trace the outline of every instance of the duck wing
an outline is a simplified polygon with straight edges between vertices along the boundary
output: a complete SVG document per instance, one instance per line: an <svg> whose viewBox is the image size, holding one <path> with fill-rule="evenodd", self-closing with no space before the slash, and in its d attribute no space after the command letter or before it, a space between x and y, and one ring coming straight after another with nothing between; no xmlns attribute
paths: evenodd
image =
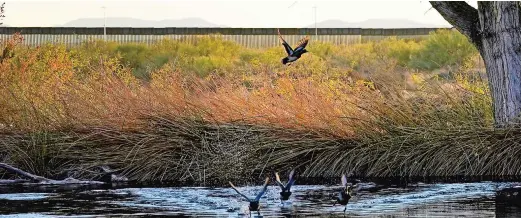
<svg viewBox="0 0 521 218"><path fill-rule="evenodd" d="M248 201L251 202L250 198L249 198L245 195L243 194L239 191L238 190L233 184L234 183L229 182L229 185L230 183L232 189L234 189L237 193L243 197Z"/></svg>
<svg viewBox="0 0 521 218"><path fill-rule="evenodd" d="M279 187L283 190L286 188L282 183L280 179L279 175L276 171L275 173L276 183L277 183Z"/></svg>
<svg viewBox="0 0 521 218"><path fill-rule="evenodd" d="M266 192L268 184L269 184L269 177L266 177L266 179L262 189L258 194L255 199L255 201L259 201L263 194Z"/></svg>
<svg viewBox="0 0 521 218"><path fill-rule="evenodd" d="M289 175L289 180L286 186L286 190L289 191L290 191L291 186L294 184L295 180L293 177L294 174L294 170L292 170Z"/></svg>
<svg viewBox="0 0 521 218"><path fill-rule="evenodd" d="M309 36L306 36L300 40L294 51L295 52L303 50L307 45L309 41Z"/></svg>
<svg viewBox="0 0 521 218"><path fill-rule="evenodd" d="M277 29L279 38L281 42L285 49L285 50L289 57L290 56L294 53L294 51L291 47L283 38L280 33L280 31L281 30Z"/></svg>
<svg viewBox="0 0 521 218"><path fill-rule="evenodd" d="M341 181L343 187L347 187L347 179L345 175L346 174L342 174Z"/></svg>

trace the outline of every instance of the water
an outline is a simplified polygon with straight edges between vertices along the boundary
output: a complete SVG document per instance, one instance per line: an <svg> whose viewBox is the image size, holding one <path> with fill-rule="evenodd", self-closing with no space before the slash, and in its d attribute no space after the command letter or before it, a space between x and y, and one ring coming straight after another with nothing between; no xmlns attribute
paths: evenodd
<svg viewBox="0 0 521 218"><path fill-rule="evenodd" d="M107 189L84 189L76 187L67 189L52 187L30 189L17 187L0 189L0 217L58 217L149 216L200 216L239 217L248 216L248 204L244 201L230 188L178 187L142 188L130 187ZM505 200L497 195L498 190L514 187L520 183L478 182L471 183L424 184L420 183L406 186L382 186L371 183L361 183L362 188L347 206L346 217L377 217L381 216L408 217L521 217L521 205L516 200L512 201ZM282 205L279 199L279 189L275 186L269 186L266 194L261 200L261 215L268 217L311 216L317 217L344 216L344 207L340 205L333 206L335 193L339 190L340 186L296 185L292 188L293 194L288 202ZM238 188L247 195L254 196L260 186Z"/></svg>

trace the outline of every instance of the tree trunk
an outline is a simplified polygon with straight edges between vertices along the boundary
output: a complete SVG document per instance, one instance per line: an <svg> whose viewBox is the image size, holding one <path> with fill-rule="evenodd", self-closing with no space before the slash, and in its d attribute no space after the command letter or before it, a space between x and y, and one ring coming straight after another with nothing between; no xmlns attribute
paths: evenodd
<svg viewBox="0 0 521 218"><path fill-rule="evenodd" d="M521 12L519 2L483 2L479 1L477 10L464 2L431 2L431 4L444 18L461 32L466 35L479 51L485 63L490 89L492 95L494 112L494 119L497 127L503 127L519 123L517 119L521 111L521 33L520 16Z"/></svg>
<svg viewBox="0 0 521 218"><path fill-rule="evenodd" d="M24 171L12 166L4 163L0 163L0 168L12 173L17 174L22 177L28 178L27 179L5 180L0 180L0 184L23 184L28 185L32 184L49 185L64 185L77 184L96 185L100 185L105 184L105 182L97 181L84 181L72 178L68 178L63 180L54 180L35 175Z"/></svg>
<svg viewBox="0 0 521 218"><path fill-rule="evenodd" d="M494 110L494 118L497 126L505 126L515 122L521 110L521 40L520 9L517 2L478 2L478 8L481 31L482 48L479 50L484 61L486 68L489 85L492 95Z"/></svg>

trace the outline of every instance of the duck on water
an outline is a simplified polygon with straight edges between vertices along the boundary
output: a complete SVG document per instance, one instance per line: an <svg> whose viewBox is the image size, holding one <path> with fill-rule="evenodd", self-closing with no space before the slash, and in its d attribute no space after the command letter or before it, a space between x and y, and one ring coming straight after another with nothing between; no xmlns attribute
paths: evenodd
<svg viewBox="0 0 521 218"><path fill-rule="evenodd" d="M265 182L262 188L258 194L253 199L243 194L234 186L232 182L228 182L235 191L249 202L249 211L251 217L251 211L257 211L257 213L260 217L260 202L259 202L262 196L263 196L267 189L267 187L269 183L269 177L266 177Z"/></svg>
<svg viewBox="0 0 521 218"><path fill-rule="evenodd" d="M341 190L336 198L336 203L335 201L334 206L335 206L337 202L339 204L345 206L344 210L344 214L345 213L347 209L347 205L352 197L353 195L353 188L356 188L358 180L353 183L353 185L348 185L347 179L344 173L341 178L342 190Z"/></svg>
<svg viewBox="0 0 521 218"><path fill-rule="evenodd" d="M276 181L276 182L281 189L280 196L281 202L287 201L291 195L291 186L294 184L295 180L293 177L294 173L294 170L292 170L289 175L288 181L286 185L284 185L281 181L278 173L277 172L275 173Z"/></svg>

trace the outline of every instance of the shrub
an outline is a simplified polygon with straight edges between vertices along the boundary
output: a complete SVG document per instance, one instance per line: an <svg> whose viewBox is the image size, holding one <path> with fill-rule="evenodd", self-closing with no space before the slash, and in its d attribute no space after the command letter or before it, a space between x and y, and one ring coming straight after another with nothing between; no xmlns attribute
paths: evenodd
<svg viewBox="0 0 521 218"><path fill-rule="evenodd" d="M36 164L43 163L62 168L78 163L87 166L104 161L123 167L127 175L144 180L163 178L186 178L205 172L225 180L234 173L221 171L234 165L226 158L239 158L247 168L239 169L242 175L251 175L263 165L270 167L304 166L303 175L329 175L347 171L377 176L396 175L434 175L461 173L464 168L476 173L502 173L516 170L490 168L495 164L505 164L509 161L492 157L507 145L508 140L500 138L509 132L491 132L492 111L486 78L481 77L483 69L475 52L459 33L444 31L431 34L425 41L416 42L392 38L376 42L338 46L321 43L310 43L309 52L290 67L281 65L280 60L285 54L281 46L265 49L247 49L214 36L201 37L191 42L166 39L152 45L128 44L94 41L69 49L62 45L45 45L38 47L13 46L14 55L0 63L0 132L9 134L20 133L35 134L40 137L30 139L6 137L11 142L0 145L12 148L0 150L20 159L11 162ZM21 142L53 142L53 146L31 146L31 155L44 155L46 158L21 157ZM436 68L430 62L453 68L450 79L443 79L427 70ZM482 153L490 165L484 165L475 157L461 162L461 156L470 155L468 146ZM61 146L73 143L68 157L55 159L52 155L63 155ZM511 155L499 154L512 159L518 148L511 148ZM496 149L485 150L497 142L501 146ZM66 134L41 134L41 132L57 132ZM451 172L433 167L441 165ZM445 158L451 158L446 163L438 162ZM54 143L57 139L68 143ZM388 162L393 168L386 168Z"/></svg>
<svg viewBox="0 0 521 218"><path fill-rule="evenodd" d="M454 66L462 63L478 53L476 48L472 45L464 35L456 31L448 30L439 30L439 31L431 33L427 39L421 42L418 50L413 54L409 65L414 68L425 70L432 70L444 67L445 66Z"/></svg>

